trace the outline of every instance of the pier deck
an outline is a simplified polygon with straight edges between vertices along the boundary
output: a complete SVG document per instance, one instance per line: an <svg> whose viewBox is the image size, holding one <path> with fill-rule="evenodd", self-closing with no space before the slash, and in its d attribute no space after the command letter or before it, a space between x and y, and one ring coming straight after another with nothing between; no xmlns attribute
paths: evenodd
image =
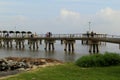
<svg viewBox="0 0 120 80"><path fill-rule="evenodd" d="M78 40L84 41L88 41L89 43L86 44L90 44L88 45L93 46L93 52L97 52L95 50L95 46L99 47L98 46L98 43L101 42L106 42L120 44L120 36L111 35L101 34L95 34L94 37L91 37L89 34L89 36L86 34L52 34L51 36L47 37L46 38L46 34L38 34L40 35L32 36L32 37L29 35L18 35L20 36L16 35L8 36L7 37L3 35L1 35L0 40L0 46L3 47L11 48L14 46L12 45L14 41L16 44L16 46L14 47L19 48L25 48L25 41L27 41L30 49L38 49L40 44L42 44L42 41L44 41L45 45L45 50L53 50L55 49L54 45L55 41L61 41L61 44L65 44L65 46L64 50L67 51L67 50L70 51L74 51L75 48L74 47L75 41ZM90 51L91 53L91 49L90 47ZM97 51L98 53L98 48Z"/></svg>

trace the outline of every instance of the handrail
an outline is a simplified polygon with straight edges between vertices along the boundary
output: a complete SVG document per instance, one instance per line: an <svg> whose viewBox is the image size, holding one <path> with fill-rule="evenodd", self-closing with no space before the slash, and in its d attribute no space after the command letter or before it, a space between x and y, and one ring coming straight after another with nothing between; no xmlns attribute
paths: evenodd
<svg viewBox="0 0 120 80"><path fill-rule="evenodd" d="M53 34L49 37L54 38L88 38L88 35L86 34L80 33L76 33L78 34ZM96 34L95 33L94 38L120 38L120 35L116 35L102 34ZM20 38L18 37L23 38L28 38L32 36L28 34L24 35L9 35L8 37L15 38L15 37L18 38L16 37ZM36 34L38 35L34 35L34 37L41 38L47 37L46 36L46 34ZM5 35L0 35L0 37L6 37ZM90 37L91 37L90 33L89 36Z"/></svg>

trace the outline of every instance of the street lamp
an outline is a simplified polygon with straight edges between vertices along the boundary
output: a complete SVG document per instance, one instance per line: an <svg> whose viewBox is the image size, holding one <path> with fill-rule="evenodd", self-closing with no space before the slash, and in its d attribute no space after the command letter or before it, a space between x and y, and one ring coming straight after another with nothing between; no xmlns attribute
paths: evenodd
<svg viewBox="0 0 120 80"><path fill-rule="evenodd" d="M89 33L91 30L91 22L87 22L89 23Z"/></svg>
<svg viewBox="0 0 120 80"><path fill-rule="evenodd" d="M16 31L16 25L15 27L15 33Z"/></svg>

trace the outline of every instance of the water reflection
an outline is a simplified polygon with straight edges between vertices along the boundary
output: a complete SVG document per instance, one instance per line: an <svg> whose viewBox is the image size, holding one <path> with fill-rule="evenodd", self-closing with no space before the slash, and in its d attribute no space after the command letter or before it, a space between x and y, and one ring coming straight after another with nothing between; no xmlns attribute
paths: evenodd
<svg viewBox="0 0 120 80"><path fill-rule="evenodd" d="M64 55L65 53L64 58L66 62L71 62L75 61L75 52L65 52Z"/></svg>
<svg viewBox="0 0 120 80"><path fill-rule="evenodd" d="M28 49L27 53L28 52L29 57L35 58L39 58L38 57L40 53L39 52L39 50L31 50L29 51Z"/></svg>
<svg viewBox="0 0 120 80"><path fill-rule="evenodd" d="M37 50L30 50L27 45L25 48L26 49L16 49L15 47L11 48L0 48L0 58L7 57L11 57L9 56L14 57L25 57L40 58L52 58L68 62L77 60L78 58L84 55L88 55L89 54L88 50L89 52L89 47L87 46L80 45L78 42L78 44L76 43L75 47L75 51L73 52L65 52L64 50L64 46L59 45L61 44L56 44L55 46L55 50L53 51L45 51L44 49L44 45L40 45L40 48ZM119 46L114 44L108 44L105 46L100 46L100 53L103 53L107 51L108 52L113 52L120 53Z"/></svg>
<svg viewBox="0 0 120 80"><path fill-rule="evenodd" d="M53 51L45 51L45 56L48 58L53 58L53 57L55 53L55 51L51 50Z"/></svg>

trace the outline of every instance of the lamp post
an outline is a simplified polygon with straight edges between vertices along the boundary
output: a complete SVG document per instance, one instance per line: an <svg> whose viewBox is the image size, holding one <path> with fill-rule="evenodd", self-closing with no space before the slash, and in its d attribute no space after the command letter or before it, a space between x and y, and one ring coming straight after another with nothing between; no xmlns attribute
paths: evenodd
<svg viewBox="0 0 120 80"><path fill-rule="evenodd" d="M15 33L16 31L16 25L15 27Z"/></svg>
<svg viewBox="0 0 120 80"><path fill-rule="evenodd" d="M87 22L89 23L89 33L91 30L91 22Z"/></svg>
<svg viewBox="0 0 120 80"><path fill-rule="evenodd" d="M14 32L15 36L16 37L17 37L16 30L16 25L15 27L15 34Z"/></svg>

